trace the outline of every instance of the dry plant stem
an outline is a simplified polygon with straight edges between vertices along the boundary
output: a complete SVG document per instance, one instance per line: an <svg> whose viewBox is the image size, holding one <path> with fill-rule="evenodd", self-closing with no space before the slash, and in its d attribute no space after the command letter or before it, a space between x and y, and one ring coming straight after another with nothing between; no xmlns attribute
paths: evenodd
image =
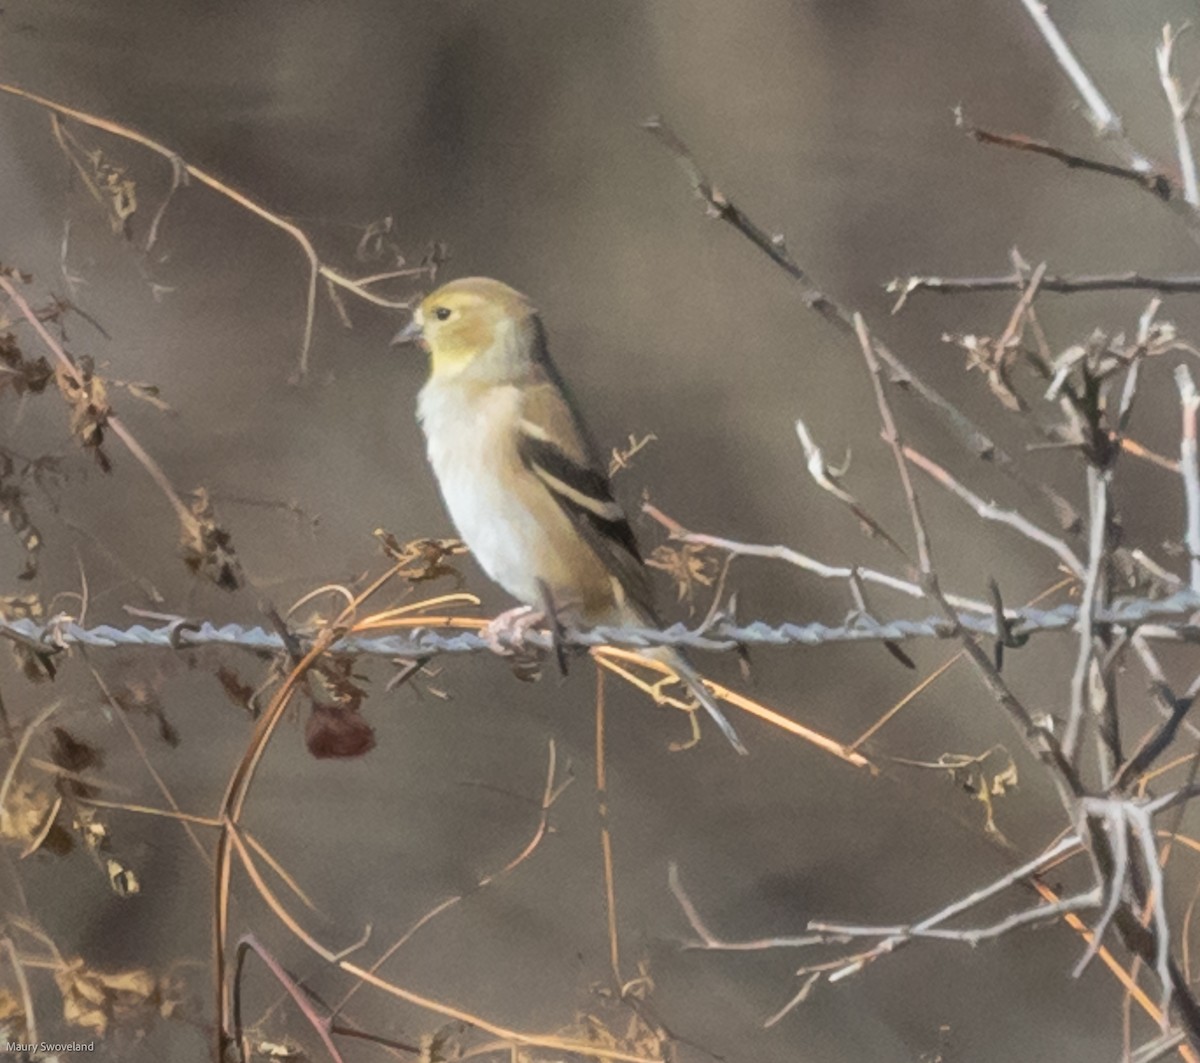
<svg viewBox="0 0 1200 1063"><path fill-rule="evenodd" d="M603 668L596 665L595 719L596 791L603 865L606 916L609 946L609 957L614 989L620 997L624 983L621 973L612 844L609 826L605 747L605 693Z"/></svg>
<svg viewBox="0 0 1200 1063"><path fill-rule="evenodd" d="M1044 275L1038 291L1068 295L1082 293L1126 290L1155 292L1161 294L1200 293L1200 275L1174 275L1152 276L1131 272L1110 274ZM900 294L892 312L902 309L911 295L920 292L948 295L1024 290L1028 278L1020 273L1000 276L952 277L914 275L894 279L887 284L886 291Z"/></svg>
<svg viewBox="0 0 1200 1063"><path fill-rule="evenodd" d="M105 426L120 438L135 459L142 465L171 504L180 520L190 528L195 522L195 517L176 491L161 467L144 449L116 414L110 413L105 420ZM20 292L8 277L0 274L0 287L32 327L67 375L82 389L84 382L77 368L60 344L49 331Z"/></svg>
<svg viewBox="0 0 1200 1063"><path fill-rule="evenodd" d="M577 1041L552 1035L534 1035L506 1028L482 1017L411 991L381 978L362 967L344 959L311 936L282 904L264 880L242 839L240 829L226 818L225 826L232 843L232 848L259 895L275 915L296 939L328 963L397 999L455 1021L464 1023L511 1043L629 1063L664 1063L659 1059L611 1049L598 1043Z"/></svg>
<svg viewBox="0 0 1200 1063"><path fill-rule="evenodd" d="M154 766L144 745L105 681L88 657L86 648L80 647L80 653L107 704L121 724L134 749L160 793L175 813L182 816L182 810L164 779ZM181 825L205 866L211 869L212 859L191 825L184 819L180 819Z"/></svg>
<svg viewBox="0 0 1200 1063"><path fill-rule="evenodd" d="M289 673L256 726L247 749L230 778L219 814L223 825L218 843L214 868L214 975L217 1015L214 1046L216 1063L222 1063L228 1035L229 993L226 977L226 957L225 946L228 928L228 915L233 829L240 819L255 773L272 735L290 702L294 691L309 669L336 639L342 627L353 621L356 609L403 569L407 562L401 561L368 586L315 641L311 648Z"/></svg>
<svg viewBox="0 0 1200 1063"><path fill-rule="evenodd" d="M856 767L876 771L875 766L863 755L847 748L836 740L781 715L758 702L744 696L710 679L705 679L706 686L713 695L727 704L742 710L782 730L786 731ZM683 708L682 704L662 696L650 684L646 684L613 662L622 661L641 665L672 678L674 673L667 664L628 650L608 646L591 650L592 656L604 667L619 674L656 699Z"/></svg>
<svg viewBox="0 0 1200 1063"><path fill-rule="evenodd" d="M650 118L643 126L670 151L686 175L697 197L702 201L709 216L725 222L744 236L799 285L801 298L806 306L847 335L855 334L853 315L816 287L788 250L782 237L768 234L711 183L681 139L660 118ZM1064 528L1072 527L1076 519L1069 503L1054 490L1023 475L1012 457L952 403L912 371L881 341L872 339L875 355L887 365L894 383L913 392L936 411L969 450L982 460L993 463L1025 489L1049 502Z"/></svg>
<svg viewBox="0 0 1200 1063"><path fill-rule="evenodd" d="M1088 117L1097 136L1107 140L1133 169L1143 172L1151 172L1156 168L1125 139L1120 118L1111 107L1077 58L1051 18L1045 5L1038 0L1020 0L1028 14L1052 51L1057 62L1069 78L1086 107Z"/></svg>
<svg viewBox="0 0 1200 1063"><path fill-rule="evenodd" d="M140 145L168 160L173 168L172 193L181 182L181 174L195 179L290 236L302 250L309 264L305 316L298 370L301 379L307 374L314 327L318 278L323 277L329 282L370 303L392 309L409 309L408 302L385 298L371 291L369 285L381 278L351 279L322 263L309 237L297 226L205 171L187 162L165 145L123 124L73 108L10 84L0 83L0 91L44 107L56 115L76 120L91 127ZM160 216L153 219L152 236L157 234Z"/></svg>
<svg viewBox="0 0 1200 1063"><path fill-rule="evenodd" d="M682 886L676 866L669 868L669 885L698 939L687 944L688 948L723 951L759 951L769 949L803 947L840 942L852 936L878 937L882 940L867 952L831 961L820 966L835 972L844 971L843 978L853 973L871 960L891 952L911 940L923 937L941 937L970 943L1003 933L994 927L957 931L944 929L943 924L975 908L1012 887L1021 883L1064 856L1079 850L1082 840L1071 833L1036 857L969 895L959 899L915 924L886 927L864 927L814 922L809 924L809 933L795 937L779 937L737 942L720 939L707 928ZM1101 897L1094 891L1071 900L1065 907L1057 908L1065 902L1057 900L1012 918L1029 922L1101 903ZM801 968L806 974L812 968Z"/></svg>
<svg viewBox="0 0 1200 1063"><path fill-rule="evenodd" d="M1044 4L1037 0L1020 0L1023 6L1051 50L1057 62L1069 78L1084 104L1087 117L1095 132L1116 154L1128 168L1147 176L1147 185L1153 192L1158 185L1157 195L1186 225L1193 239L1197 239L1200 216L1193 205L1184 199L1158 166L1133 145L1125 135L1120 118L1101 93L1050 17Z"/></svg>
<svg viewBox="0 0 1200 1063"><path fill-rule="evenodd" d="M1194 100L1184 98L1182 87L1173 70L1173 56L1175 43L1183 29L1174 32L1168 23L1163 28L1162 40L1156 49L1156 57L1160 81L1170 109L1183 185L1184 200L1193 208L1200 206L1200 193L1197 186L1196 163L1186 123Z"/></svg>
<svg viewBox="0 0 1200 1063"><path fill-rule="evenodd" d="M881 363L877 356L871 336L861 315L856 312L853 318L854 328L869 369L882 423L882 437L892 451L912 522L923 591L928 594L936 580L934 573L928 532L921 510L919 499L913 486L904 452L904 446L884 388Z"/></svg>
<svg viewBox="0 0 1200 1063"><path fill-rule="evenodd" d="M540 815L533 834L519 852L502 867L482 877L472 889L441 901L417 920L370 966L369 971L374 974L421 929L442 913L510 873L532 856L550 830L549 819L551 808L565 790L573 781L573 776L567 775L562 783L557 783L557 748L552 738L548 744L548 756L547 777L540 803ZM350 988L333 1009L333 1016L342 1012L361 986L361 981Z"/></svg>
<svg viewBox="0 0 1200 1063"><path fill-rule="evenodd" d="M1026 152L1050 158L1062 163L1070 169L1078 169L1131 181L1155 195L1159 200L1168 200L1175 189L1165 174L1152 171L1146 171L1101 161L1066 150L1044 141L1029 137L1023 134L1006 134L980 128L968 123L960 110L956 112L956 123L970 138L978 143Z"/></svg>
<svg viewBox="0 0 1200 1063"><path fill-rule="evenodd" d="M1082 580L1085 573L1083 564L1065 541L1044 531L1017 511L1004 509L991 502L986 501L959 482L943 467L909 446L904 446L903 451L906 460L916 466L968 505L983 519L1007 525L1032 541L1052 551L1070 572Z"/></svg>
<svg viewBox="0 0 1200 1063"><path fill-rule="evenodd" d="M1182 426L1179 470L1183 480L1186 506L1185 542L1189 557L1189 580L1192 590L1200 590L1200 453L1197 442L1197 416L1200 411L1200 398L1188 368L1181 364L1176 370L1176 381L1182 403Z"/></svg>
<svg viewBox="0 0 1200 1063"><path fill-rule="evenodd" d="M1153 1021L1161 1026L1163 1021L1162 1013L1107 948L1101 947L1098 954L1101 960L1117 980ZM1062 917L1068 926L1078 934L1087 944L1091 944L1094 936L1076 913L1067 913ZM1058 901L1058 896L1043 882L1035 878L1032 882L1034 889L1048 902ZM1189 1045L1183 1044L1178 1050L1181 1057L1188 1063L1200 1063L1200 1057Z"/></svg>
<svg viewBox="0 0 1200 1063"><path fill-rule="evenodd" d="M22 760L35 733L62 705L62 699L57 699L40 712L34 718L24 729L0 784L0 810L3 810L6 805L10 789L14 782L19 765Z"/></svg>
<svg viewBox="0 0 1200 1063"><path fill-rule="evenodd" d="M1114 792L1123 791L1136 780L1140 786L1146 786L1153 778L1155 773L1149 771L1154 762L1172 743L1182 726L1194 737L1200 738L1200 731L1184 718L1191 705L1191 697L1176 698L1169 688L1159 661L1141 633L1135 633L1130 640L1134 650L1151 679L1150 692L1157 707L1164 717L1163 722L1143 739L1117 773L1111 787ZM1161 770L1169 770L1170 764Z"/></svg>
<svg viewBox="0 0 1200 1063"><path fill-rule="evenodd" d="M661 524L674 540L722 551L732 556L751 557L783 561L823 579L851 581L855 578L919 599L925 598L925 593L919 583L868 568L829 565L783 545L752 544L690 531L647 501L642 507L643 512ZM994 610L990 604L982 600L947 594L947 599L955 608L990 616Z"/></svg>
<svg viewBox="0 0 1200 1063"><path fill-rule="evenodd" d="M1174 1031L1165 1034L1142 1046L1128 1056L1129 1063L1153 1063L1164 1058L1176 1049L1181 1050L1186 1041L1186 1034L1182 1031Z"/></svg>
<svg viewBox="0 0 1200 1063"><path fill-rule="evenodd" d="M1079 635L1079 650L1072 678L1070 714L1062 738L1063 755L1072 763L1078 765L1081 738L1092 691L1101 681L1092 673L1102 667L1097 658L1097 638L1095 611L1106 604L1111 518L1109 496L1110 477L1108 472L1089 464L1087 471L1089 507L1089 561L1081 599L1077 628ZM1107 789L1111 782L1110 771L1113 765L1102 757L1102 788ZM1119 749L1112 749L1115 759L1120 760Z"/></svg>
<svg viewBox="0 0 1200 1063"><path fill-rule="evenodd" d="M246 1039L243 1028L241 1010L241 982L247 955L252 952L259 958L291 998L307 1022L317 1034L330 1057L336 1063L345 1063L332 1038L329 1020L319 1015L308 997L279 963L257 940L253 935L247 934L239 942L236 951L232 1018L234 1042L239 1052L242 1063L249 1063L254 1053Z"/></svg>
<svg viewBox="0 0 1200 1063"><path fill-rule="evenodd" d="M959 661L966 657L965 651L960 650L946 660L888 709L857 738L846 747L848 751L854 752L874 736L904 708ZM1035 605L1056 593L1072 585L1075 581L1073 577L1068 577L1050 586L1028 602L1030 606ZM910 448L905 447L906 456Z"/></svg>
<svg viewBox="0 0 1200 1063"><path fill-rule="evenodd" d="M25 966L14 944L9 937L0 938L0 943L4 948L10 962L21 998L25 1017L25 1031L28 1041L36 1045L39 1041L37 1030L36 1017L31 993L25 970Z"/></svg>
<svg viewBox="0 0 1200 1063"><path fill-rule="evenodd" d="M883 382L881 365L876 347L861 316L855 314L855 330L873 382L885 440L892 450L917 540L921 571L921 582L925 592L954 627L964 650L973 662L992 695L1005 710L1029 751L1048 766L1065 810L1072 815L1076 799L1083 794L1083 788L1076 769L1064 756L1057 739L1044 727L1035 722L1031 713L1013 693L989 656L969 634L963 630L952 605L940 589L928 545L928 535L917 497L909 477L903 442L899 434Z"/></svg>

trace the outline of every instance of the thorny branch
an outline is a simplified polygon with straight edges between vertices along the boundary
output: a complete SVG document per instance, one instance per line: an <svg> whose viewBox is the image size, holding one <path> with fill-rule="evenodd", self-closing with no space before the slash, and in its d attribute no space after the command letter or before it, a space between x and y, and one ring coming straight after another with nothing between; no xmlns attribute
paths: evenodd
<svg viewBox="0 0 1200 1063"><path fill-rule="evenodd" d="M1192 797L1192 786L1150 803L1120 797L1119 790L1143 775L1176 734L1190 699L1170 699L1163 724L1142 742L1131 760L1123 758L1113 673L1128 637L1100 620L1109 606L1117 551L1111 483L1135 397L1154 307L1144 315L1138 345L1127 356L1102 336L1053 360L1038 324L1039 358L1052 383L1044 398L1059 405L1067 422L1064 434L1083 461L1088 497L1086 562L1080 560L1069 542L1046 533L1018 511L1003 509L971 492L940 466L904 445L887 394L888 386L909 387L944 414L942 397L914 384L912 372L870 334L861 316L842 309L820 292L788 252L781 237L770 237L715 187L677 137L656 120L648 125L675 155L709 214L737 229L799 285L806 303L844 332L855 332L875 388L884 440L891 446L917 544L918 572L912 577L913 589L937 604L985 683L1054 782L1073 829L1069 845L1088 853L1093 869L1093 885L1078 894L1015 913L992 926L945 932L927 921L912 927L860 927L822 922L809 923L809 935L789 939L769 938L752 945L770 948L819 944L861 936L880 938L872 950L800 970L801 989L773 1021L807 997L820 977L840 978L916 936L943 936L973 942L1048 918L1096 909L1100 916L1080 968L1100 949L1110 925L1133 955L1158 973L1162 1022L1173 1009L1193 1047L1200 1046L1200 1006L1173 956L1164 896L1164 879L1153 840L1153 813ZM1065 731L1025 707L960 620L966 614L940 592L920 501L907 471L911 461L987 519L1002 521L1051 552L1081 583L1081 600L1075 621L1078 646ZM1176 36L1166 29L1159 53L1160 73L1174 116L1184 182L1182 193L1124 138L1119 119L1081 66L1040 3L1021 0L1085 102L1097 133L1114 145L1124 165L1102 164L1023 137L1005 137L970 128L976 139L1052 156L1062 162L1138 182L1182 212L1191 228L1195 226L1195 168L1184 123L1192 101L1184 101L1170 63ZM1180 471L1188 503L1187 540L1193 587L1200 571L1193 560L1200 554L1200 476L1197 472L1195 389L1182 366L1177 375L1184 414ZM1019 265L1014 277L946 282L931 277L893 283L902 300L914 291L1016 288L1023 300L996 352L999 358L1019 336L1020 322L1047 278L1042 266L1031 281ZM1118 278L1050 278L1049 290L1066 291L1148 286L1145 278L1132 274ZM672 872L671 886L705 947L732 947L708 931ZM1089 788L1081 757L1081 738L1089 725L1095 729L1097 793ZM995 459L995 450L978 446L983 433L953 413L946 418L976 455ZM814 478L840 501L855 500L839 481L830 480L822 458ZM746 551L791 560L812 571L811 560L777 547ZM1124 374L1125 384L1114 414L1107 398L1114 377ZM1002 889L1034 874L1043 857L998 884ZM1145 649L1147 632L1133 633L1134 643ZM953 904L934 919L962 910ZM812 461L816 445L804 443Z"/></svg>

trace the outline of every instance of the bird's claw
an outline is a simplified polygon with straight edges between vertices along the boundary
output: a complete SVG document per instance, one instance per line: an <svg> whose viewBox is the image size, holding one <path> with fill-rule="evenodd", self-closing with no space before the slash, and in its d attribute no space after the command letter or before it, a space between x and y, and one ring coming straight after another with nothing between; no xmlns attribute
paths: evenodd
<svg viewBox="0 0 1200 1063"><path fill-rule="evenodd" d="M546 620L545 613L530 606L519 606L502 613L490 621L479 633L489 648L495 653L502 656L513 656L516 652L525 649L524 640L529 631Z"/></svg>

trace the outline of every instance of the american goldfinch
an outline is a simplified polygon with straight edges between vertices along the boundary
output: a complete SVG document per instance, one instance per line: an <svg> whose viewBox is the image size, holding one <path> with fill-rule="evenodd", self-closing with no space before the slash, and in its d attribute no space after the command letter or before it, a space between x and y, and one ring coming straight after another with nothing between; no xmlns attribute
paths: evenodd
<svg viewBox="0 0 1200 1063"><path fill-rule="evenodd" d="M627 517L613 496L607 474L549 353L541 317L526 296L497 280L470 277L447 283L422 300L410 323L392 343L418 343L430 354L430 375L418 398L418 416L427 440L427 453L446 505L460 535L488 575L522 604L492 622L492 641L501 630L517 639L528 627L543 620L579 627L602 625L659 626L649 578ZM738 751L747 752L694 669L676 649L662 648L650 654L670 665Z"/></svg>

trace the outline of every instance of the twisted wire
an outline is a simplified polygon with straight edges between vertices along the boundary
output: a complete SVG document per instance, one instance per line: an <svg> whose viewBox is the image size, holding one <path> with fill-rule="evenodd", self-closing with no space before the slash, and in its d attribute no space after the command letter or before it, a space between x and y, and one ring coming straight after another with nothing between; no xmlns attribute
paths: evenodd
<svg viewBox="0 0 1200 1063"><path fill-rule="evenodd" d="M724 618L704 629L691 629L680 623L663 630L605 627L565 633L564 642L581 647L609 645L640 649L669 645L700 651L728 651L740 646L811 646L850 642L903 642L925 638L948 639L957 635L956 624L945 617L881 620L860 614L836 626L818 622L770 624L761 620L741 625ZM125 648L191 648L207 646L232 646L273 653L310 645L316 632L289 632L290 647L280 632L233 623L220 625L180 618L156 627L99 625L85 628L69 620L0 619L0 635L48 653L75 645L98 649ZM406 633L375 636L346 634L331 645L330 653L406 658L478 652L490 646L476 631L449 633L419 626ZM1180 639L1200 639L1200 593L1183 591L1161 599L1122 599L1095 614L1095 624L1128 629L1151 627ZM1018 640L1031 635L1072 629L1078 620L1078 606L1068 603L1049 610L1026 608L1005 611L1006 641ZM960 612L957 626L976 635L999 637L996 617ZM552 642L547 634L533 630L525 638L525 644L548 649Z"/></svg>

